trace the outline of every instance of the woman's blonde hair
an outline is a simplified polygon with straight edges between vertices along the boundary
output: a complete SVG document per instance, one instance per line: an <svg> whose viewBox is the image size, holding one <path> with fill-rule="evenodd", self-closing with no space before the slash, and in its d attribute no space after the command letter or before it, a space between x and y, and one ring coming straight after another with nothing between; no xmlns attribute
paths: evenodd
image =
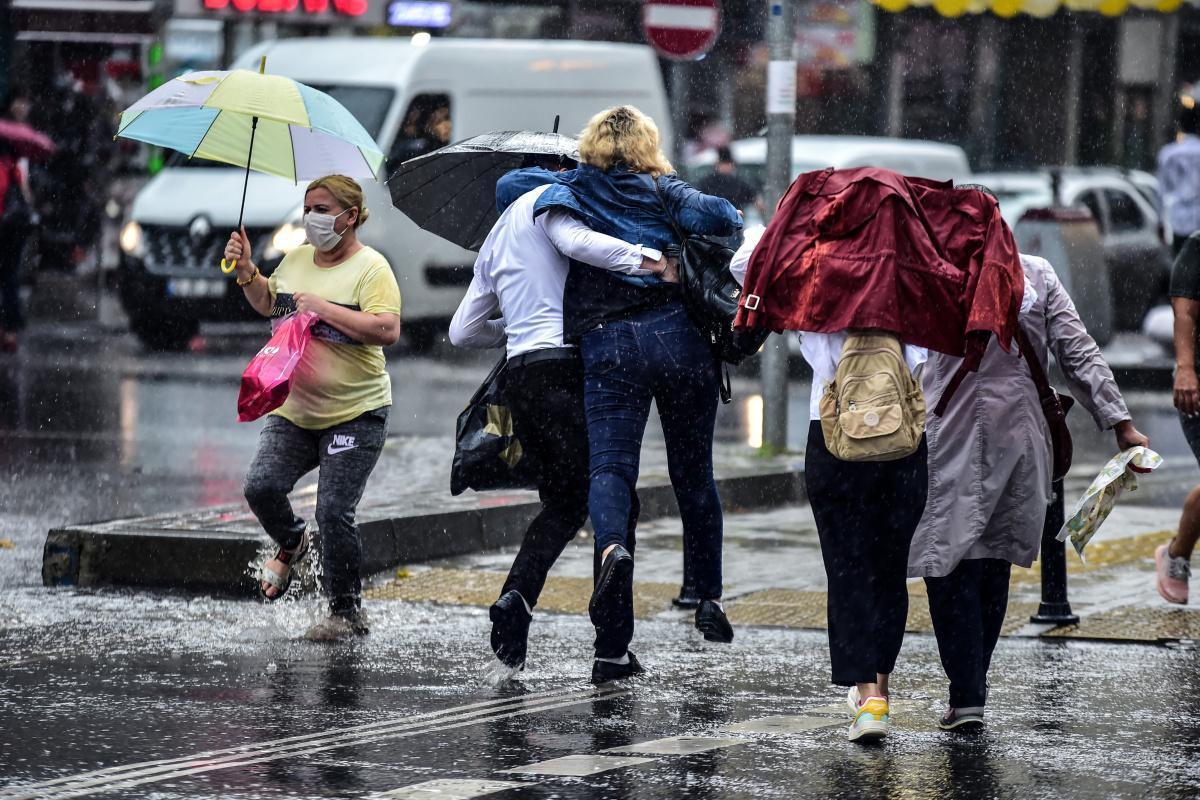
<svg viewBox="0 0 1200 800"><path fill-rule="evenodd" d="M306 189L305 194L315 189L322 188L331 194L343 209L357 208L358 214L354 227L357 228L366 222L369 216L369 211L364 204L364 195L361 187L354 179L341 175L330 175L312 181Z"/></svg>
<svg viewBox="0 0 1200 800"><path fill-rule="evenodd" d="M656 177L673 172L674 169L661 150L659 130L653 120L635 107L626 105L609 108L592 117L580 135L579 152L583 162L606 171L619 164L626 166L633 171L647 173Z"/></svg>

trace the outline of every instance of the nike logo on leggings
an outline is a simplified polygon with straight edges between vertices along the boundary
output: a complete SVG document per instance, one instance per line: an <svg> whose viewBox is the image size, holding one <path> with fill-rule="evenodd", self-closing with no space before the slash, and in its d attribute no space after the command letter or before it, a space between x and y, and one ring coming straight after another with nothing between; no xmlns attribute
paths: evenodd
<svg viewBox="0 0 1200 800"><path fill-rule="evenodd" d="M354 436L349 436L336 433L327 448L327 454L332 455L356 448L357 444Z"/></svg>

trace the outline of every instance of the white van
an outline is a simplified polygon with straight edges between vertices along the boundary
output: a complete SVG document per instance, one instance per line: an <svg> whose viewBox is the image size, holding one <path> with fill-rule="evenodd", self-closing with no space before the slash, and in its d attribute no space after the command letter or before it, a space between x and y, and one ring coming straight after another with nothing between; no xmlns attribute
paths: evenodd
<svg viewBox="0 0 1200 800"><path fill-rule="evenodd" d="M244 54L236 66L252 69L265 54L268 72L288 76L331 94L352 112L389 155L388 174L404 160L448 143L494 130L550 130L556 115L561 116L560 132L574 134L599 110L619 103L636 105L656 120L670 152L670 122L658 61L649 47L607 43L436 38L422 46L401 38L301 38L264 42ZM122 236L121 297L136 336L151 349L176 349L185 346L202 322L254 319L254 312L218 266L225 241L237 221L244 169L174 155L167 165L137 196ZM372 217L359 234L362 241L384 253L396 271L403 297L403 328L416 347L428 346L454 311L471 279L475 254L425 232L392 207L383 174L380 181L363 186ZM304 240L300 220L302 189L276 177L251 173L244 220L257 262L269 273L289 248Z"/></svg>
<svg viewBox="0 0 1200 800"><path fill-rule="evenodd" d="M864 136L832 136L796 135L792 144L792 178L806 172L832 167L840 169L864 167L878 167L892 170L908 176L967 183L972 173L964 150L958 146L928 141ZM765 186L767 145L764 137L755 137L733 141L729 147L741 177L757 189ZM693 184L711 172L717 157L716 150L708 149L687 159L687 177Z"/></svg>

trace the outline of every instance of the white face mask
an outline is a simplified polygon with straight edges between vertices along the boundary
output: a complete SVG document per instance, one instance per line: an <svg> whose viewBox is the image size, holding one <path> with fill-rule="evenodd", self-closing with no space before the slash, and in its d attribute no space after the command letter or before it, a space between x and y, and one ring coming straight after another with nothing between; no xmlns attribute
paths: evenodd
<svg viewBox="0 0 1200 800"><path fill-rule="evenodd" d="M303 222L308 241L319 251L325 252L334 249L340 242L344 233L336 233L335 224L336 219L351 209L347 209L337 215L333 215L310 212L303 216Z"/></svg>

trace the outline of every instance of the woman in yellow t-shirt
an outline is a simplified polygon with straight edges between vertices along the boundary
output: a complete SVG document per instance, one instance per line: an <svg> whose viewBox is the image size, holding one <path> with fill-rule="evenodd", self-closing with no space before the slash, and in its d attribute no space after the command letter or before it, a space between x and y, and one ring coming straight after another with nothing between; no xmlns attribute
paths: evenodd
<svg viewBox="0 0 1200 800"><path fill-rule="evenodd" d="M256 311L276 321L298 310L318 314L312 338L295 372L289 398L267 420L245 482L245 498L266 532L280 546L274 558L265 563L259 575L259 592L268 602L286 594L296 564L308 554L309 540L304 521L295 514L286 496L299 479L314 468L320 468L315 518L321 537L322 582L330 604L330 616L305 633L310 640L334 640L369 632L361 607L360 544L354 515L385 440L392 392L382 347L396 342L400 332L400 292L390 265L380 253L358 242L357 230L368 218L361 188L353 179L336 175L317 179L306 188L303 220L309 243L290 251L268 279L255 266L244 229L231 234L224 257L237 262L237 282Z"/></svg>

